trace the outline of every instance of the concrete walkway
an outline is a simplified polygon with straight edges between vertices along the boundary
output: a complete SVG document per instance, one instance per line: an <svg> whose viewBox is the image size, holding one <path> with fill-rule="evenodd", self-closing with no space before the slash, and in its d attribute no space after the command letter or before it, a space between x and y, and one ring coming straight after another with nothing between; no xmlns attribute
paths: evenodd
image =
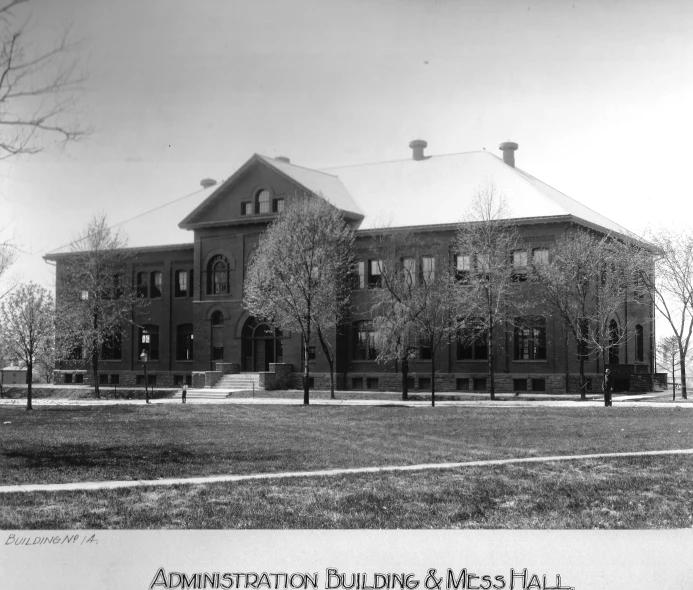
<svg viewBox="0 0 693 590"><path fill-rule="evenodd" d="M233 475L222 475L202 477L94 482L82 482L58 484L37 484L0 486L0 493L95 490L104 490L148 486L162 486L200 484L293 478L298 477L316 477L355 474L418 471L491 466L524 463L536 463L540 462L647 456L672 455L693 455L693 449L672 450L591 454L589 455L573 455L473 461L464 462L409 465L336 469L312 471Z"/></svg>

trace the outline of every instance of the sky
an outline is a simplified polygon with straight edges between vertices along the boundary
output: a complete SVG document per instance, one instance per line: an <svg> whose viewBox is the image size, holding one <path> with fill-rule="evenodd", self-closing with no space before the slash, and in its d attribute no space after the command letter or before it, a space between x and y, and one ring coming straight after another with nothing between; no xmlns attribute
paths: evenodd
<svg viewBox="0 0 693 590"><path fill-rule="evenodd" d="M689 223L693 209L689 159L693 113L693 4L681 1L347 0L207 0L195 2L172 0L32 0L30 10L21 13L36 47L45 47L67 30L80 44L76 56L87 81L71 116L94 130L87 139L60 149L46 137L43 153L0 161L0 226L3 236L13 236L24 251L13 268L14 277L54 285L54 270L41 256L64 248L95 214L105 213L114 226L135 216L139 219L119 226L131 245L192 242L193 235L176 226L201 200L200 179L226 179L254 153L290 156L292 163L317 168L410 158L409 141L419 138L428 141L427 156L486 149L500 155L499 142L517 141L516 166L639 234L649 226L681 227Z"/></svg>

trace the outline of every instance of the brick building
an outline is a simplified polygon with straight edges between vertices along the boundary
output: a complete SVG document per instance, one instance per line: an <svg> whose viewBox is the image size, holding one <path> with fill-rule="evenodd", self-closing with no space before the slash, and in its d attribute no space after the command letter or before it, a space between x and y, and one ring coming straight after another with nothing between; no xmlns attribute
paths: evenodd
<svg viewBox="0 0 693 590"><path fill-rule="evenodd" d="M177 225L193 234L192 243L136 248L128 271L130 280L149 303L124 330L120 345L101 362L102 383L144 384L144 374L138 355L147 350L149 382L163 387L186 381L196 387L227 386L254 381L259 387L300 386L302 343L298 334L283 333L250 316L241 305L245 270L264 229L297 192L328 199L356 230L356 247L362 271L361 287L354 292L355 308L367 308L369 273L369 243L383 226L450 244L458 224L480 184L491 181L508 201L512 218L527 245L527 255L549 256L555 239L571 227L585 227L604 234L627 235L628 230L515 167L516 143L501 143L502 159L484 150L438 156L425 156L426 141L416 140L411 142L412 156L403 160L318 170L297 166L284 157L271 158L255 154L220 185L205 189L204 199ZM566 372L570 372L571 390L577 387L578 357L571 345L565 350L563 327L539 307L531 315L543 319L528 336L542 341L526 347L516 345L525 336L510 326L496 341L496 391L530 391L565 392ZM350 325L335 337L337 386L346 389L400 389L401 377L395 365L378 365L362 346L368 317L355 314ZM654 361L654 314L650 301L622 310L634 328L608 360L620 389L642 390L650 387ZM453 341L436 356L436 390L486 391L487 383L485 347L464 347ZM431 360L423 359L412 362L410 378L414 390L430 388ZM65 363L56 368L55 382L87 382L91 377L82 365ZM311 367L315 387L329 386L328 366L317 345ZM594 378L605 369L599 358L587 363L586 372ZM56 262L58 275L66 253L46 256Z"/></svg>

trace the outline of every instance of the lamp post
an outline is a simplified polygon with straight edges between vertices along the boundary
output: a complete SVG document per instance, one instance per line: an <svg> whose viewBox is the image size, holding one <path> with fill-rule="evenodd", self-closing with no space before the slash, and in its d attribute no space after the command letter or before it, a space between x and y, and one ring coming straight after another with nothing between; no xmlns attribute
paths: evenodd
<svg viewBox="0 0 693 590"><path fill-rule="evenodd" d="M148 385L147 372L146 368L148 359L148 356L144 348L139 358L142 363L144 371L145 388L146 402L148 404L150 403L149 396Z"/></svg>

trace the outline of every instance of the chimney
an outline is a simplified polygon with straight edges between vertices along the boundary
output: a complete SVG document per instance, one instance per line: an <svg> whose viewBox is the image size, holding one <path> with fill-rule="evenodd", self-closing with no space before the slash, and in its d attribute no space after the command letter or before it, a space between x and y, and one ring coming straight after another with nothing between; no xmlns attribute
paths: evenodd
<svg viewBox="0 0 693 590"><path fill-rule="evenodd" d="M414 160L418 161L426 159L424 155L424 150L427 146L427 141L418 139L410 142L409 147L413 150L412 157Z"/></svg>
<svg viewBox="0 0 693 590"><path fill-rule="evenodd" d="M518 149L518 144L513 142L504 142L499 145L499 149L503 152L503 159L506 164L514 168L515 166L515 162L514 151Z"/></svg>
<svg viewBox="0 0 693 590"><path fill-rule="evenodd" d="M285 156L278 156L274 159L285 163L290 163L290 158L289 158Z"/></svg>
<svg viewBox="0 0 693 590"><path fill-rule="evenodd" d="M209 178L205 178L200 181L200 185L205 189L216 185L217 184L216 180Z"/></svg>

